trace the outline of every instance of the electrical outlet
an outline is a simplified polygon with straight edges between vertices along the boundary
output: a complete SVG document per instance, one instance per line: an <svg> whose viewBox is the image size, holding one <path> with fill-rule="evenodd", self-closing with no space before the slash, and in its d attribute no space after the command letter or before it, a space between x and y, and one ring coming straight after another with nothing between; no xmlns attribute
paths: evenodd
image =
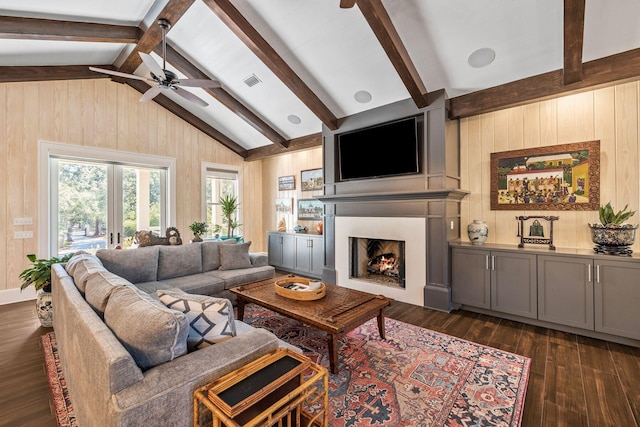
<svg viewBox="0 0 640 427"><path fill-rule="evenodd" d="M14 231L14 239L22 239L33 238L33 231Z"/></svg>
<svg viewBox="0 0 640 427"><path fill-rule="evenodd" d="M33 223L33 218L27 217L23 217L25 218L14 218L13 224L14 226L27 225L32 225Z"/></svg>

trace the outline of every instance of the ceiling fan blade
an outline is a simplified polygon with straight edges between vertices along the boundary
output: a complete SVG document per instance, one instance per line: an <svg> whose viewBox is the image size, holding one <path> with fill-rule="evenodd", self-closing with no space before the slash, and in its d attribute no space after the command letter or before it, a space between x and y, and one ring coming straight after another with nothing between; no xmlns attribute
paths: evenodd
<svg viewBox="0 0 640 427"><path fill-rule="evenodd" d="M178 86L172 86L172 87L176 92L178 94L184 98L202 107L207 107L209 104L197 96L186 90L181 88Z"/></svg>
<svg viewBox="0 0 640 427"><path fill-rule="evenodd" d="M163 69L159 66L157 62L148 54L143 52L138 52L143 62L152 74L162 79L163 81L167 79Z"/></svg>
<svg viewBox="0 0 640 427"><path fill-rule="evenodd" d="M98 72L102 73L121 77L147 81L152 80L145 77L139 76L132 74L124 73L112 70L104 69L90 66L89 69L92 71Z"/></svg>
<svg viewBox="0 0 640 427"><path fill-rule="evenodd" d="M159 86L154 86L149 89L143 94L139 100L139 102L147 102L151 100L161 92L162 88L162 87L158 85Z"/></svg>
<svg viewBox="0 0 640 427"><path fill-rule="evenodd" d="M222 84L218 81L205 79L181 79L177 80L174 80L173 83L185 87L199 87L216 88L220 88Z"/></svg>

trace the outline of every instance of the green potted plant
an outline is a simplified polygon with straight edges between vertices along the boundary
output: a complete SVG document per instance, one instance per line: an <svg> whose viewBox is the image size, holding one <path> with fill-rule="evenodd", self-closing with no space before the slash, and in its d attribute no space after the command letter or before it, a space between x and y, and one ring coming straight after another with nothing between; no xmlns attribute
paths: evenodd
<svg viewBox="0 0 640 427"><path fill-rule="evenodd" d="M625 221L632 217L636 212L629 210L627 204L623 209L616 212L609 201L605 206L599 206L599 215L600 223L588 224L591 229L592 240L596 245L594 251L600 253L605 253L619 255L630 255L633 251L629 248L635 242L635 232L639 225L626 224Z"/></svg>
<svg viewBox="0 0 640 427"><path fill-rule="evenodd" d="M207 234L206 233L208 229L208 225L204 222L193 222L189 227L190 230L194 233L194 237L193 242L201 242L202 240L201 236L205 234Z"/></svg>
<svg viewBox="0 0 640 427"><path fill-rule="evenodd" d="M36 306L38 316L43 327L53 327L53 309L51 303L51 267L53 264L66 262L73 256L73 252L59 257L55 257L38 259L35 254L30 254L26 256L32 264L31 266L20 273L19 277L22 281L21 287L21 291L30 286L34 287L36 291Z"/></svg>
<svg viewBox="0 0 640 427"><path fill-rule="evenodd" d="M221 207L223 219L222 220L223 224L226 225L227 231L226 237L231 239L234 235L235 229L241 226L237 219L237 212L239 205L237 197L229 195L225 195L218 200ZM217 233L224 229L222 225L216 224L213 231Z"/></svg>

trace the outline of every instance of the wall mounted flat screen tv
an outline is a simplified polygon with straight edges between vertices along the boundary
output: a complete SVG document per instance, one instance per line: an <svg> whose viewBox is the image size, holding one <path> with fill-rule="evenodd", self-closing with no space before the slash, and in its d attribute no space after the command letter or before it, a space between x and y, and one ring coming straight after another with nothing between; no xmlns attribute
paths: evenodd
<svg viewBox="0 0 640 427"><path fill-rule="evenodd" d="M343 181L413 174L420 172L420 155L417 122L416 117L411 117L338 135L337 145L339 180Z"/></svg>

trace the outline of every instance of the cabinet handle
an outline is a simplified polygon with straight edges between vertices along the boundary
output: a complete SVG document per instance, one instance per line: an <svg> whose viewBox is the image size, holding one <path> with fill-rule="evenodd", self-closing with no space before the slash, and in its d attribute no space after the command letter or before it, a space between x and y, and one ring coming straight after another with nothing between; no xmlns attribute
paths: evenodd
<svg viewBox="0 0 640 427"><path fill-rule="evenodd" d="M495 256L492 255L491 258L491 270L495 271Z"/></svg>
<svg viewBox="0 0 640 427"><path fill-rule="evenodd" d="M588 282L591 282L592 280L592 265L590 264L587 265L588 278Z"/></svg>
<svg viewBox="0 0 640 427"><path fill-rule="evenodd" d="M598 265L596 265L596 282L599 283L600 283L600 266Z"/></svg>
<svg viewBox="0 0 640 427"><path fill-rule="evenodd" d="M489 270L489 255L486 255L485 258L485 269L488 270Z"/></svg>

